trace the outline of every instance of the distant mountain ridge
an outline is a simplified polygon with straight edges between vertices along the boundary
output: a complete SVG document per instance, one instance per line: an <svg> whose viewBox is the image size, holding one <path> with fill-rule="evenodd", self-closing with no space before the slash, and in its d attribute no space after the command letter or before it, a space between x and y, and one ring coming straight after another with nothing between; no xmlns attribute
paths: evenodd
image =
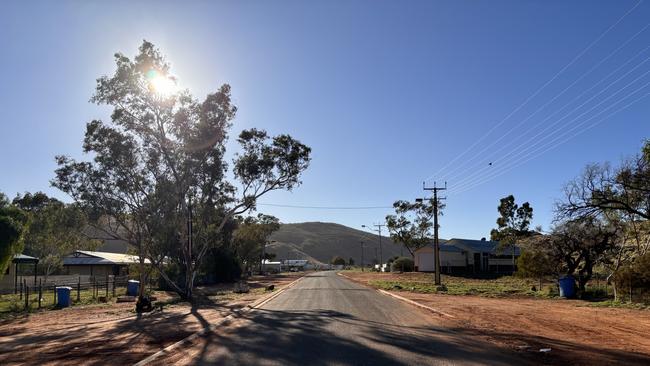
<svg viewBox="0 0 650 366"><path fill-rule="evenodd" d="M307 259L318 262L327 263L335 256L342 256L347 262L351 257L357 264L361 263L361 244L363 240L364 252L364 263L369 264L375 259L375 253L378 261L380 256L378 235L368 232L351 228L340 224L321 222L306 222L300 223L282 224L279 230L272 234L270 241L276 241L267 246L267 252L276 254L278 259ZM394 244L388 237L382 236L382 257L385 262L389 258L402 254L408 255L407 251L400 245Z"/></svg>
<svg viewBox="0 0 650 366"><path fill-rule="evenodd" d="M361 264L361 241L363 241L364 249L364 264L371 264L375 258L379 260L380 256L378 235L373 233L355 229L340 224L321 222L306 222L302 223L281 224L280 229L271 235L270 240L275 242L268 245L266 251L277 255L276 259L307 259L314 262L329 263L334 256L340 256L347 261L352 258L356 264ZM102 244L95 250L124 254L128 252L130 245L124 241L112 239L102 232L95 230L88 230L89 237L102 240ZM400 255L410 256L408 251L401 246L393 243L389 237L382 236L382 257L384 261L392 257Z"/></svg>

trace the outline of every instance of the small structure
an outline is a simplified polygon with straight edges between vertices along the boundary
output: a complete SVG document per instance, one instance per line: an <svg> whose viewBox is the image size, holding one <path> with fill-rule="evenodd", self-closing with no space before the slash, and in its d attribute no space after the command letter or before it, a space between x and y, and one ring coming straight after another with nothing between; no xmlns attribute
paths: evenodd
<svg viewBox="0 0 650 366"><path fill-rule="evenodd" d="M262 264L262 268L263 272L277 273L282 271L282 262L278 261L272 261L264 259Z"/></svg>
<svg viewBox="0 0 650 366"><path fill-rule="evenodd" d="M37 283L37 273L39 258L29 256L22 254L15 254L12 260L12 264L9 265L0 283L0 290L4 290L11 291L12 286L16 294L24 276L19 273L21 268L25 265L33 265L33 283L31 277L28 279L30 287L31 286ZM19 276L21 277L19 282Z"/></svg>
<svg viewBox="0 0 650 366"><path fill-rule="evenodd" d="M517 268L513 266L513 255L515 262L520 254L520 249L517 245L507 248L503 248L495 241L463 239L454 238L449 240L440 240L440 261L441 273L456 274L456 273L471 274L487 274L512 273ZM436 269L434 268L433 243L416 251L414 257L416 271L427 272L432 272Z"/></svg>
<svg viewBox="0 0 650 366"><path fill-rule="evenodd" d="M293 271L298 270L302 271L306 269L309 265L310 264L308 260L298 259L288 259L283 261L282 265L282 269L285 270Z"/></svg>
<svg viewBox="0 0 650 366"><path fill-rule="evenodd" d="M79 275L102 276L110 275L119 276L128 275L128 266L134 264L139 264L139 257L134 255L92 251L85 251L79 250L63 258L63 265L68 275ZM148 260L145 260L146 265L150 263Z"/></svg>

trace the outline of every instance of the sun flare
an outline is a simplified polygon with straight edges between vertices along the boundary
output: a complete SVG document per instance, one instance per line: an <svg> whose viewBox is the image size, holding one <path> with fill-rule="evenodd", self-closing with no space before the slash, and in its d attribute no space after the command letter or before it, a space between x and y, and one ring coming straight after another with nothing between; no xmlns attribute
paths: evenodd
<svg viewBox="0 0 650 366"><path fill-rule="evenodd" d="M174 79L168 76L163 75L153 70L148 73L147 77L149 80L149 86L152 91L153 92L163 97L169 96L176 92L178 88Z"/></svg>

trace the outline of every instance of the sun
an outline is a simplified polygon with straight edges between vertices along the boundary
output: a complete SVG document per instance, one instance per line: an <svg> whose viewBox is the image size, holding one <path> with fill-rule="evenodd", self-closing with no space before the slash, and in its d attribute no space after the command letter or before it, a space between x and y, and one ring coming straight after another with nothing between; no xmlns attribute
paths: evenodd
<svg viewBox="0 0 650 366"><path fill-rule="evenodd" d="M163 97L167 97L175 93L178 89L175 80L169 76L163 75L159 73L154 70L152 70L146 74L149 81L149 87L151 91Z"/></svg>

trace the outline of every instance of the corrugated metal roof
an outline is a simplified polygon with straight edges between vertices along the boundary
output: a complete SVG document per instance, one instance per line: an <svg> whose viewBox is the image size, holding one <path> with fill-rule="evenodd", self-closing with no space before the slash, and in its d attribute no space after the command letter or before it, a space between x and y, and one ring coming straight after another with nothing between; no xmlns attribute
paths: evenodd
<svg viewBox="0 0 650 366"><path fill-rule="evenodd" d="M499 248L499 242L495 241L463 239L453 238L448 241L449 245L464 247L471 251L478 252L486 252L492 254L510 254L512 250L506 249L501 253L497 253L497 249ZM515 255L520 255L520 248L515 245Z"/></svg>
<svg viewBox="0 0 650 366"><path fill-rule="evenodd" d="M135 264L140 262L138 256L126 254L91 251L84 251L78 250L63 259L63 265L116 265ZM149 261L145 259L145 263L149 263Z"/></svg>
<svg viewBox="0 0 650 366"><path fill-rule="evenodd" d="M447 252L461 252L465 250L476 252L484 252L492 254L501 254L506 255L511 253L511 249L505 249L501 252L497 253L499 242L467 239L462 239L454 238L449 240L440 239L440 250ZM515 245L515 255L520 255L520 248ZM433 247L433 243L426 247Z"/></svg>
<svg viewBox="0 0 650 366"><path fill-rule="evenodd" d="M13 256L13 258L12 262L15 263L27 263L38 262L39 258L34 257L25 255L23 254L17 254Z"/></svg>

